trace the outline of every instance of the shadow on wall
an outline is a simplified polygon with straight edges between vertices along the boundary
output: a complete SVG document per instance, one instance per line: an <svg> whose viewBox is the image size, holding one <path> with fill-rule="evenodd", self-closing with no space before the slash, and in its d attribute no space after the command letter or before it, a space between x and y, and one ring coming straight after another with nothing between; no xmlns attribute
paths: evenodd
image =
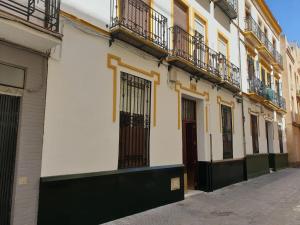
<svg viewBox="0 0 300 225"><path fill-rule="evenodd" d="M202 6L206 11L210 13L210 0L196 0L196 2Z"/></svg>
<svg viewBox="0 0 300 225"><path fill-rule="evenodd" d="M228 16L217 6L215 6L215 10L214 15L215 18L218 22L220 24L229 32L230 32L230 20Z"/></svg>

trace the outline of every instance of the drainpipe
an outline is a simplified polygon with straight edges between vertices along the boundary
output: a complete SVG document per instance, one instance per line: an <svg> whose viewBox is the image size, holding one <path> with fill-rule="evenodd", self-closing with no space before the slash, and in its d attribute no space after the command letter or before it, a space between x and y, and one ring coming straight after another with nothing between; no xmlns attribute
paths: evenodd
<svg viewBox="0 0 300 225"><path fill-rule="evenodd" d="M244 100L243 95L241 101L242 107L242 116L243 134L243 141L244 159L244 180L248 180L247 173L247 169L246 152L246 143L245 126L245 117L244 104ZM238 51L239 57L239 65L240 71L242 71L241 58L241 48L240 31L240 18L239 9L239 5L238 5L237 9L238 19L238 43L239 53ZM243 94L243 90L242 73L241 75L241 88ZM239 4L239 2L237 3Z"/></svg>

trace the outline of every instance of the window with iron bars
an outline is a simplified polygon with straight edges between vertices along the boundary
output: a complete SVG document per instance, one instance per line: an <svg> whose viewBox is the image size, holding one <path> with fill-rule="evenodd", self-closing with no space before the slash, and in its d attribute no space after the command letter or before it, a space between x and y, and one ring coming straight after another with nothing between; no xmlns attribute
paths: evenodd
<svg viewBox="0 0 300 225"><path fill-rule="evenodd" d="M146 80L127 73L121 72L120 91L120 119L119 142L119 153L118 168L120 169L142 167L149 166L149 151L151 108L151 81Z"/></svg>

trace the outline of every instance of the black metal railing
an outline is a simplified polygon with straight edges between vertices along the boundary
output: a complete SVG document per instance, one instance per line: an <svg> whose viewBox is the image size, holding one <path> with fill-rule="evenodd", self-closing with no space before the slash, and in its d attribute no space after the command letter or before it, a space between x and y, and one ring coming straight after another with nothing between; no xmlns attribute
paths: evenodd
<svg viewBox="0 0 300 225"><path fill-rule="evenodd" d="M239 68L232 63L228 61L224 55L220 54L219 55L219 71L222 78L226 81L227 81L237 87L240 88L240 72Z"/></svg>
<svg viewBox="0 0 300 225"><path fill-rule="evenodd" d="M274 46L269 40L266 34L262 31L260 27L251 16L247 16L245 20L245 30L253 32L258 39L266 48L273 57L277 63L281 66L283 65L283 60L281 55L274 47Z"/></svg>
<svg viewBox="0 0 300 225"><path fill-rule="evenodd" d="M275 92L272 88L265 84L264 83L264 82L259 79L255 77L251 79L249 79L249 93L255 93L260 96L270 101L277 106L285 110L286 108L286 102L285 100L280 94Z"/></svg>
<svg viewBox="0 0 300 225"><path fill-rule="evenodd" d="M224 0L228 5L230 7L236 12L237 12L237 6L238 8L237 0Z"/></svg>
<svg viewBox="0 0 300 225"><path fill-rule="evenodd" d="M167 18L152 8L141 0L111 0L111 21L110 28L121 26L154 43L160 47L167 50L168 46L167 39L167 28L168 24L167 22Z"/></svg>
<svg viewBox="0 0 300 225"><path fill-rule="evenodd" d="M198 68L206 71L215 76L219 77L237 87L240 88L240 71L238 67L228 61L226 57L210 48L203 42L203 37L198 33L196 31L194 36L191 35L178 26L173 27L169 28L169 39L170 46L169 55L181 58L189 62Z"/></svg>
<svg viewBox="0 0 300 225"><path fill-rule="evenodd" d="M260 42L261 40L262 42L262 33L263 33L259 26L254 19L250 16L249 16L245 18L245 31L249 31L253 32Z"/></svg>
<svg viewBox="0 0 300 225"><path fill-rule="evenodd" d="M46 29L55 32L59 32L59 24L60 4L60 0L0 0L0 10L7 12L11 14L19 17L29 22L33 23Z"/></svg>

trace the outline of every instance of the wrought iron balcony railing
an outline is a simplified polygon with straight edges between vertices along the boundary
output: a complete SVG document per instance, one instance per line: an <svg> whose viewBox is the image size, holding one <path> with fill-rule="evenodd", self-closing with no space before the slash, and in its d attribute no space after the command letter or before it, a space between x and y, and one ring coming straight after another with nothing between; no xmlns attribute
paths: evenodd
<svg viewBox="0 0 300 225"><path fill-rule="evenodd" d="M259 26L252 17L248 16L245 20L245 31L251 31L261 43L262 44L265 46L268 51L272 56L277 63L281 66L283 65L283 62L281 54L275 49L273 45L269 40L265 33L263 32Z"/></svg>
<svg viewBox="0 0 300 225"><path fill-rule="evenodd" d="M226 57L221 54L219 54L219 69L221 77L226 81L227 81L237 87L240 88L240 73L239 68L232 63L227 60Z"/></svg>
<svg viewBox="0 0 300 225"><path fill-rule="evenodd" d="M111 0L111 21L110 28L112 29L116 27L122 27L136 34L144 39L149 41L162 48L168 50L167 25L168 27L167 18L152 8L147 4L141 0Z"/></svg>
<svg viewBox="0 0 300 225"><path fill-rule="evenodd" d="M26 21L42 27L50 31L55 32L59 32L59 24L60 4L60 0L0 0L0 10L16 16Z"/></svg>
<svg viewBox="0 0 300 225"><path fill-rule="evenodd" d="M253 32L257 39L262 42L262 33L263 33L259 26L252 17L249 16L245 18L245 31L249 31Z"/></svg>
<svg viewBox="0 0 300 225"><path fill-rule="evenodd" d="M230 17L228 18L233 19L237 18L237 12L238 7L237 0L212 0Z"/></svg>
<svg viewBox="0 0 300 225"><path fill-rule="evenodd" d="M253 79L249 79L249 93L254 93L262 97L276 105L278 107L282 109L286 110L286 102L284 98L277 93L270 87L264 84L260 79L256 78L251 78Z"/></svg>
<svg viewBox="0 0 300 225"><path fill-rule="evenodd" d="M218 77L229 83L239 89L240 89L240 72L239 68L227 60L226 57L210 48L203 42L203 38L198 32L193 36L179 27L178 25L173 27L169 28L169 43L171 44L169 54L174 57L178 57L186 61L195 67L199 69L207 72L213 76Z"/></svg>

